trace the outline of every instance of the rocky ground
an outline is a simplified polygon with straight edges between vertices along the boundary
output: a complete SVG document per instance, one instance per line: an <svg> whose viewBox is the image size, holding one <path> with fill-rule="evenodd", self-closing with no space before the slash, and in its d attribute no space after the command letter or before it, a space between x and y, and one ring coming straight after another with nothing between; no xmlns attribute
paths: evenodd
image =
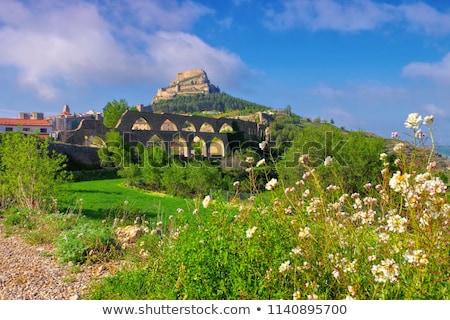
<svg viewBox="0 0 450 320"><path fill-rule="evenodd" d="M0 300L58 300L81 299L84 293L92 281L95 281L115 271L119 266L117 262L79 267L75 266L62 265L57 262L53 254L53 249L51 245L30 245L24 242L20 236L13 235L5 238L4 229L0 221Z"/></svg>

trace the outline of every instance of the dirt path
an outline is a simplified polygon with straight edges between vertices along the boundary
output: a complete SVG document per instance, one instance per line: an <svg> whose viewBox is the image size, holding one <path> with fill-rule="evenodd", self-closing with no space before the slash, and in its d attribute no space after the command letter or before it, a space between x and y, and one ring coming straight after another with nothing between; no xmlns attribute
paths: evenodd
<svg viewBox="0 0 450 320"><path fill-rule="evenodd" d="M34 246L26 244L19 236L15 236L5 237L4 229L0 221L0 300L59 300L80 299L92 280L101 278L109 274L108 267L103 265L96 265L86 266L79 268L78 272L74 272L74 268L59 264L53 254L53 248L49 245L38 245Z"/></svg>

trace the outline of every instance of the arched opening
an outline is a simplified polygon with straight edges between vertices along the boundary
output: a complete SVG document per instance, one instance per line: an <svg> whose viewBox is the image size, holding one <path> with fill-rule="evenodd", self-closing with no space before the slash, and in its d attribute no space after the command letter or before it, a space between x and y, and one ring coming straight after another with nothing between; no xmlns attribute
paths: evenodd
<svg viewBox="0 0 450 320"><path fill-rule="evenodd" d="M174 122L168 119L166 119L161 125L160 130L163 131L178 131L178 129Z"/></svg>
<svg viewBox="0 0 450 320"><path fill-rule="evenodd" d="M132 127L132 129L133 131L138 130L151 130L151 128L149 124L145 119L141 117L137 120L135 122Z"/></svg>
<svg viewBox="0 0 450 320"><path fill-rule="evenodd" d="M205 141L200 137L199 136L195 136L191 145L191 156L200 156L207 157L207 150Z"/></svg>
<svg viewBox="0 0 450 320"><path fill-rule="evenodd" d="M224 123L219 130L219 133L231 133L235 131L233 129L232 126L227 123Z"/></svg>
<svg viewBox="0 0 450 320"><path fill-rule="evenodd" d="M162 138L161 137L157 135L153 135L148 141L147 143L147 147L159 146L164 147L164 143Z"/></svg>
<svg viewBox="0 0 450 320"><path fill-rule="evenodd" d="M225 155L225 147L223 141L223 140L218 137L214 137L210 144L209 148L209 152L210 156L215 157L213 156L220 157L224 157Z"/></svg>
<svg viewBox="0 0 450 320"><path fill-rule="evenodd" d="M187 143L185 139L179 135L176 135L171 143L171 149L170 151L171 155L175 155L177 156L184 157L188 156L188 150Z"/></svg>
<svg viewBox="0 0 450 320"><path fill-rule="evenodd" d="M196 130L195 126L189 121L185 121L183 125L182 131L193 132L197 131Z"/></svg>
<svg viewBox="0 0 450 320"><path fill-rule="evenodd" d="M214 131L214 130L213 126L206 122L201 125L203 126L201 126L199 131L202 132L208 132L213 133Z"/></svg>

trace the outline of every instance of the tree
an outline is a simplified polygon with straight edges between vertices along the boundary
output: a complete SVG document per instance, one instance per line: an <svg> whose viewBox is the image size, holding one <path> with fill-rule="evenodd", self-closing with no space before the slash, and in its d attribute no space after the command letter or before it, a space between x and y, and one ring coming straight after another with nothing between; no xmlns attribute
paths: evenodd
<svg viewBox="0 0 450 320"><path fill-rule="evenodd" d="M55 199L58 185L68 179L68 173L64 170L67 160L66 156L49 151L49 143L48 139L43 139L38 135L25 134L18 132L10 132L1 135L0 156L0 180L3 196L9 197L12 201L13 205L24 208L40 210L53 203L51 198Z"/></svg>
<svg viewBox="0 0 450 320"><path fill-rule="evenodd" d="M103 121L105 126L109 128L114 128L116 125L118 121L125 111L129 110L130 108L126 100L122 99L119 100L121 101L113 100L112 102L108 102L104 108L103 109L103 116L104 120Z"/></svg>

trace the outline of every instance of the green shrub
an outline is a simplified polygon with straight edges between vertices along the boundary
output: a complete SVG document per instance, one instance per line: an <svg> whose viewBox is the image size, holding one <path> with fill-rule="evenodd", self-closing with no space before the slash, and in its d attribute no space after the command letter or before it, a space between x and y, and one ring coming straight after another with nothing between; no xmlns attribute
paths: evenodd
<svg viewBox="0 0 450 320"><path fill-rule="evenodd" d="M102 225L85 223L85 224L76 225L73 229L68 230L61 233L56 242L56 253L59 259L59 261L64 263L71 262L77 264L86 262L87 260L94 261L98 260L103 256L109 253L114 249L115 241L112 232L110 228Z"/></svg>

